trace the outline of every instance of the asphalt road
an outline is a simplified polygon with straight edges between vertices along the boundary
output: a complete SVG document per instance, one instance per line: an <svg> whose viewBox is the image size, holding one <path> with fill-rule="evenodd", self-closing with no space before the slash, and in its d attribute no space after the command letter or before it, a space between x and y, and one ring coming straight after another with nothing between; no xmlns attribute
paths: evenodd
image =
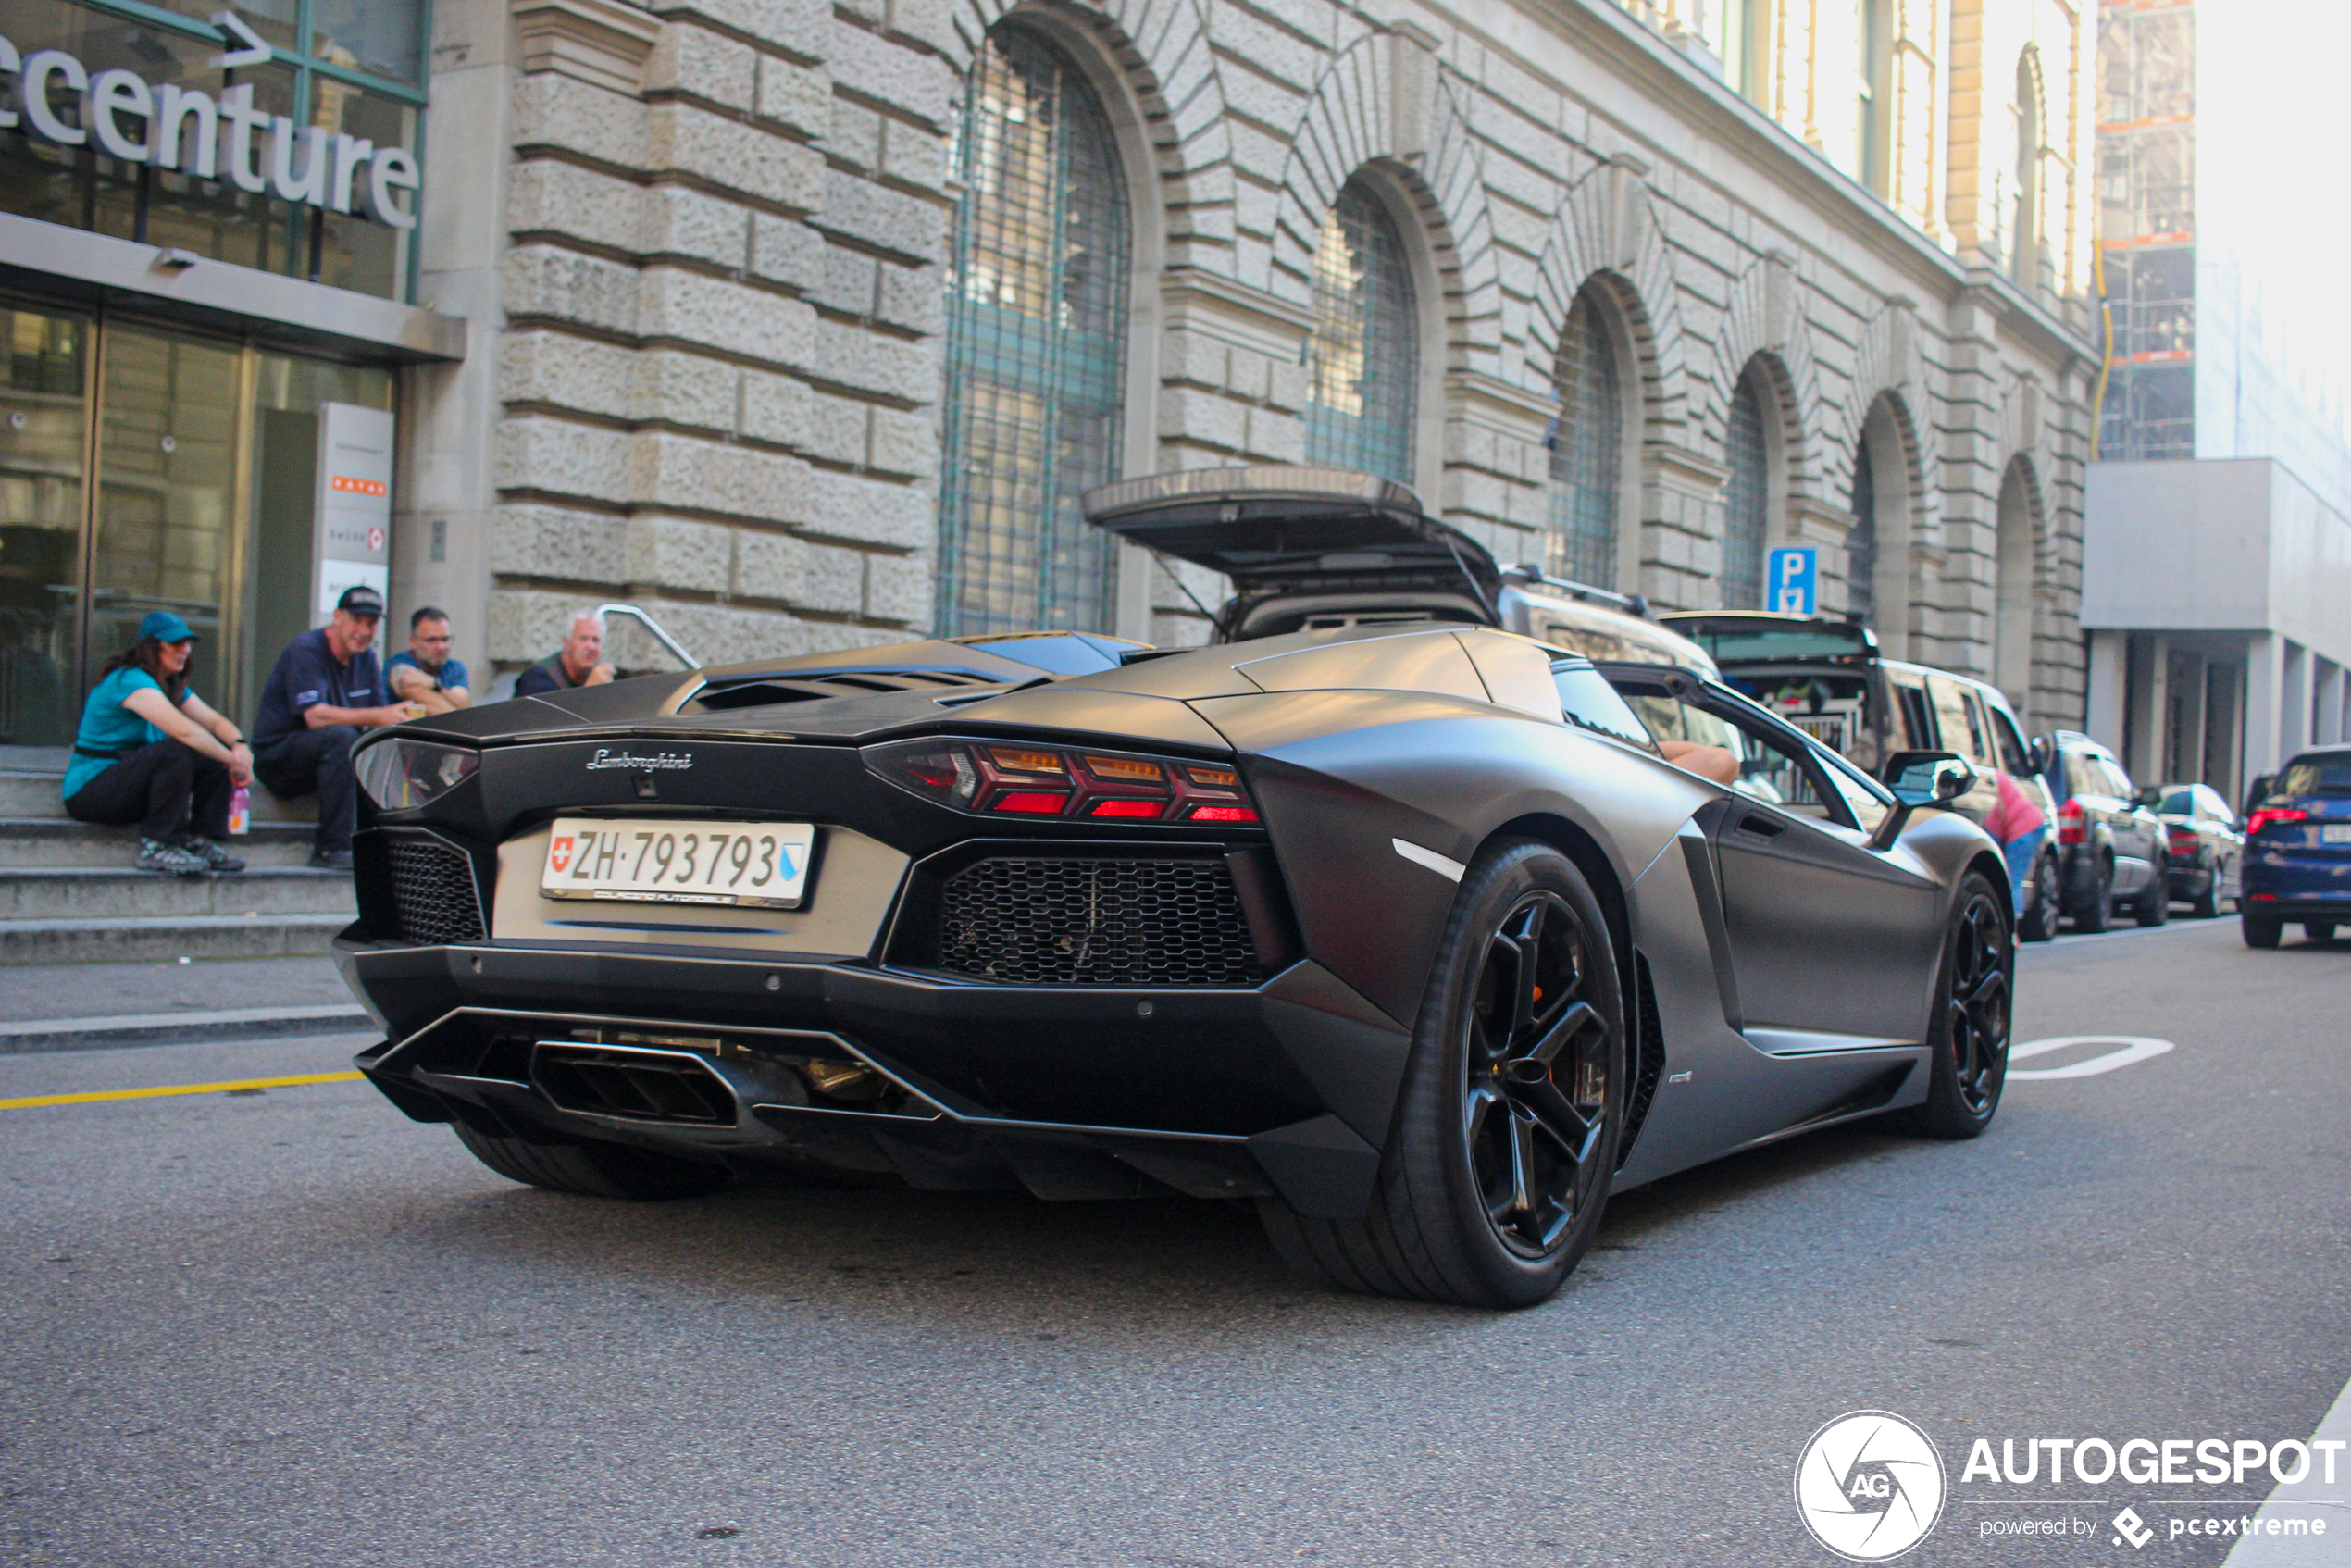
<svg viewBox="0 0 2351 1568"><path fill-rule="evenodd" d="M1897 1412L1934 1437L1952 1484L1941 1522L1905 1563L2220 1562L2233 1540L2167 1537L2170 1518L2245 1516L2270 1485L2015 1486L1959 1476L1976 1437L2309 1438L2350 1375L2351 943L2247 952L2229 921L2063 942L2024 957L2016 1037L2152 1036L2177 1048L2098 1076L2016 1081L1993 1132L1970 1145L1838 1130L1735 1159L1617 1199L1597 1251L1552 1304L1504 1316L1319 1294L1287 1279L1247 1214L1206 1202L1050 1205L1016 1197L762 1189L654 1208L516 1188L355 1083L0 1110L0 1561L10 1564L307 1565L1274 1565L1826 1564L1791 1499L1796 1458L1816 1427L1857 1408ZM0 1059L0 1098L337 1070L354 1040L168 1046ZM2345 1455L2333 1538L2312 1562L2351 1562L2351 1452ZM1986 1536L1994 1521L2092 1521L2086 1536ZM2126 1503L2158 1531L2135 1550L2106 1524ZM2117 1048L2057 1051L2020 1065L2045 1070Z"/></svg>

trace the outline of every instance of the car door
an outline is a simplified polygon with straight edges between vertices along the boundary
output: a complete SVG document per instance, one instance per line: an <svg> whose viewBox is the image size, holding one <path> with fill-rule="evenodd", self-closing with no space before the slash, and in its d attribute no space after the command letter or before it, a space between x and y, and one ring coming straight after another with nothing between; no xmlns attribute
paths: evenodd
<svg viewBox="0 0 2351 1568"><path fill-rule="evenodd" d="M2163 874L2167 864L2165 842L2159 817L2136 803L2137 789L2124 770L2111 757L2102 756L2094 759L2108 798L2104 803L2111 825L2116 854L2116 889L2118 892L2143 890L2150 879Z"/></svg>
<svg viewBox="0 0 2351 1568"><path fill-rule="evenodd" d="M1883 813L1884 803L1809 738L1724 693L1707 706L1730 723L1741 742L1739 778L1727 796L1700 814L1700 825L1714 846L1742 1027L1754 1040L1777 1031L1890 1039L1914 1036L1939 946L1932 924L1935 885L1870 844L1855 799Z"/></svg>

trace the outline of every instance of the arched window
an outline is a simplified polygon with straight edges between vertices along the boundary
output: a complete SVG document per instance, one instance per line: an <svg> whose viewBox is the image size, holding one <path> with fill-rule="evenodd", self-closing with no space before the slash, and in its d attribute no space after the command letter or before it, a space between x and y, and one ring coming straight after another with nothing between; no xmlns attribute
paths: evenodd
<svg viewBox="0 0 2351 1568"><path fill-rule="evenodd" d="M1726 517L1720 585L1722 606L1732 609L1760 608L1769 510L1769 478L1763 396L1756 386L1757 373L1751 368L1740 376L1729 407L1724 454L1729 469L1724 491Z"/></svg>
<svg viewBox="0 0 2351 1568"><path fill-rule="evenodd" d="M2015 85L2017 138L2011 271L2015 280L2030 288L2038 282L2042 133L2040 119L2041 87L2035 53L2028 48L2019 58Z"/></svg>
<svg viewBox="0 0 2351 1568"><path fill-rule="evenodd" d="M1308 405L1304 412L1306 462L1371 472L1407 485L1413 483L1413 423L1417 373L1416 317L1410 265L1401 236L1377 196L1360 180L1350 180L1325 218L1318 239L1314 278L1314 326L1307 343Z"/></svg>
<svg viewBox="0 0 2351 1568"><path fill-rule="evenodd" d="M1864 626L1875 623L1875 577L1877 566L1878 546L1875 484L1869 442L1866 437L1857 444L1850 506L1855 519L1847 537L1846 575L1847 613Z"/></svg>
<svg viewBox="0 0 2351 1568"><path fill-rule="evenodd" d="M989 33L973 68L952 157L963 188L947 280L948 336L938 616L940 635L1051 627L1107 630L1113 616L1114 541L1082 520L1079 493L1117 476L1130 237L1126 191L1111 124L1080 71L1051 44L1027 30L1001 27Z"/></svg>
<svg viewBox="0 0 2351 1568"><path fill-rule="evenodd" d="M1556 367L1555 387L1561 407L1547 435L1551 487L1551 527L1546 568L1553 574L1597 586L1614 588L1619 573L1617 516L1623 438L1623 413L1614 348L1589 287L1575 298L1563 328Z"/></svg>

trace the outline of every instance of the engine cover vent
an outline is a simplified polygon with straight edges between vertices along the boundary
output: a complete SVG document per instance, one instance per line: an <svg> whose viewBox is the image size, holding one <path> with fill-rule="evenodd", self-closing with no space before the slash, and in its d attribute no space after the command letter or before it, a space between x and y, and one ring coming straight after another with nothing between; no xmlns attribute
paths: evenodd
<svg viewBox="0 0 2351 1568"><path fill-rule="evenodd" d="M1139 987L1251 985L1264 977L1230 869L1222 858L1133 858L998 855L981 859L949 877L940 891L939 964L952 972L999 984Z"/></svg>

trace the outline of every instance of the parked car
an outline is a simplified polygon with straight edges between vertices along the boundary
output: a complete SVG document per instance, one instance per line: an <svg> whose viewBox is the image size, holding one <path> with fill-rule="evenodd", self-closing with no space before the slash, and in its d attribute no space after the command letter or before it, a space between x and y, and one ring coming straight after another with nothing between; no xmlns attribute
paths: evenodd
<svg viewBox="0 0 2351 1568"><path fill-rule="evenodd" d="M2239 897L2245 837L2235 815L2220 793L2205 784L2182 782L2152 787L2142 792L2141 802L2157 813L2165 827L2170 897L2188 903L2195 918L2217 918L2223 902Z"/></svg>
<svg viewBox="0 0 2351 1568"><path fill-rule="evenodd" d="M2240 905L2245 940L2254 948L2275 948L2284 924L2298 921L2310 940L2331 940L2341 922L2351 921L2351 747L2332 747L2302 753L2282 768L2246 821Z"/></svg>
<svg viewBox="0 0 2351 1568"><path fill-rule="evenodd" d="M2059 914L2056 807L2044 778L2050 747L2046 740L2028 745L2020 721L1997 686L1959 674L1883 657L1869 628L1838 617L1761 612L1685 612L1660 616L1662 626L1686 634L1714 658L1730 685L1871 772L1901 751L1950 751L1966 757L1977 771L1977 783L1954 807L1981 824L1998 802L1996 774L2005 770L2041 809L2051 829L2024 882L2017 932L2023 940L2046 940L2055 936Z"/></svg>
<svg viewBox="0 0 2351 1568"><path fill-rule="evenodd" d="M1547 1298L1593 1240L1608 1194L1783 1135L1885 1114L1931 1137L1971 1139L1995 1118L2005 1079L2014 962L1997 846L1946 805L1973 777L1948 753L1893 758L1884 785L1729 689L1672 664L1592 660L1462 616L1307 628L1194 650L1110 649L1073 635L981 647L937 640L703 669L466 710L377 732L354 753L362 795L356 922L335 939L336 961L388 1033L356 1064L390 1100L515 1181L603 1198L683 1198L775 1165L950 1190L1007 1186L1062 1200L1183 1194L1253 1202L1281 1252L1308 1276L1355 1289L1499 1308ZM1224 519L1255 512L1261 543L1309 511L1294 561L1317 573L1352 548L1371 595L1395 589L1363 555L1408 556L1437 579L1463 543L1400 489L1361 475L1332 496L1256 495L1225 473L1222 492L1182 476L1117 487L1098 515L1151 521L1171 553L1214 554ZM1746 791L1671 762L1612 680L1723 736ZM1443 553L1349 545L1349 519Z"/></svg>
<svg viewBox="0 0 2351 1568"><path fill-rule="evenodd" d="M2056 817L2062 907L2080 930L2107 930L2117 904L2128 903L2140 927L2162 926L2169 917L2168 846L2163 824L2156 813L2140 803L2140 793L2112 753L2078 731L2059 730L2053 737L2053 754L2046 777L2054 792L2062 792Z"/></svg>

